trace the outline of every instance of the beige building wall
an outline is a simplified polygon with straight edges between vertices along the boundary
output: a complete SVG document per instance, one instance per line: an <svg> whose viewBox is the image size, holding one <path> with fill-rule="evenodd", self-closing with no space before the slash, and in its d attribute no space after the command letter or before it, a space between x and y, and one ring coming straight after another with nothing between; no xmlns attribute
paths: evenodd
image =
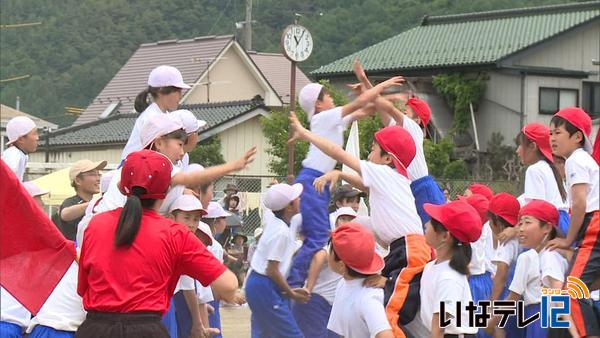
<svg viewBox="0 0 600 338"><path fill-rule="evenodd" d="M182 103L189 104L230 101L248 100L258 95L264 98L266 106L280 106L281 102L270 87L258 79L256 75L251 71L250 66L235 45L231 45L209 70L208 77L206 73L199 80L192 90L184 97ZM207 83L211 83L209 93L207 90Z"/></svg>
<svg viewBox="0 0 600 338"><path fill-rule="evenodd" d="M124 145L120 146L115 146L97 149L83 148L63 149L50 152L49 161L51 163L62 163L69 164L84 159L88 159L92 161L97 161L106 160L109 164L116 165L120 164L120 158ZM29 162L41 163L45 162L46 156L45 152L42 150L40 151L29 155Z"/></svg>
<svg viewBox="0 0 600 338"><path fill-rule="evenodd" d="M257 146L258 150L255 160L247 169L238 173L241 175L272 175L268 168L269 155L265 152L269 147L268 142L262 132L260 121L260 115L226 130L218 134L222 144L222 153L226 162L240 158L244 154L246 150L255 145Z"/></svg>

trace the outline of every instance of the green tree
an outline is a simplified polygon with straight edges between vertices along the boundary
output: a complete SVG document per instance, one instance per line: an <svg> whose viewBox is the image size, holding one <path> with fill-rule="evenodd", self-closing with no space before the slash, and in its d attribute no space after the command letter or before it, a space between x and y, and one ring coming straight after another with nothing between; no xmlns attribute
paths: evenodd
<svg viewBox="0 0 600 338"><path fill-rule="evenodd" d="M219 136L213 136L199 143L191 153L189 154L190 158L190 163L198 163L205 167L209 167L225 163L225 161L222 155L221 142Z"/></svg>
<svg viewBox="0 0 600 338"><path fill-rule="evenodd" d="M468 171L465 162L461 160L452 160L454 145L449 139L445 138L436 144L427 138L424 142L424 152L430 175L438 179L464 179L468 177Z"/></svg>

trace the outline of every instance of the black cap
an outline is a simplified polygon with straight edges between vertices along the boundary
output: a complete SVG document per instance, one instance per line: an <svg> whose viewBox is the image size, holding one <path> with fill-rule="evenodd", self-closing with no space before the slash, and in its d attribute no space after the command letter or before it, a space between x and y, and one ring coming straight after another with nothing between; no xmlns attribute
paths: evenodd
<svg viewBox="0 0 600 338"><path fill-rule="evenodd" d="M238 189L236 185L234 184L227 184L226 189L225 187L224 192L229 191L235 191L237 194L238 190Z"/></svg>
<svg viewBox="0 0 600 338"><path fill-rule="evenodd" d="M343 198L352 198L357 196L362 197L366 197L365 193L353 188L350 184L342 184L337 190L334 196L334 200L337 201Z"/></svg>

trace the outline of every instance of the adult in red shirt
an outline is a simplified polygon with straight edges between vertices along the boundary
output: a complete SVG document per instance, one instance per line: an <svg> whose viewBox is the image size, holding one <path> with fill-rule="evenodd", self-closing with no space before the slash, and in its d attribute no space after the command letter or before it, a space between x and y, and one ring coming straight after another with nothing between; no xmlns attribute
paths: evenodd
<svg viewBox="0 0 600 338"><path fill-rule="evenodd" d="M121 174L120 189L128 198L124 207L96 215L90 222L84 237L80 258L78 292L83 298L83 306L89 313L77 332L76 337L169 337L168 332L161 322L161 317L167 310L180 275L187 275L199 281L205 286L210 285L220 298L231 302L235 301L238 282L234 274L215 258L189 229L160 215L158 210L170 185L172 165L170 160L162 154L149 150L143 150L129 154L124 163Z"/></svg>

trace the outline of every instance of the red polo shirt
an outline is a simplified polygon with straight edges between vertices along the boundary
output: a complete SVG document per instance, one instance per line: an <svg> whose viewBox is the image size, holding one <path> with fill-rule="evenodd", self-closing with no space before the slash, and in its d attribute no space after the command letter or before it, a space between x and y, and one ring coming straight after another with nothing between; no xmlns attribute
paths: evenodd
<svg viewBox="0 0 600 338"><path fill-rule="evenodd" d="M189 229L150 210L144 210L139 231L131 246L116 248L114 243L116 227L122 208L95 215L87 227L83 241L79 263L78 293L83 299L84 308L88 311L117 312L123 313L142 311L166 312L175 288L180 276L185 274L199 281L205 286L209 285L225 271L226 267L215 258Z"/></svg>

